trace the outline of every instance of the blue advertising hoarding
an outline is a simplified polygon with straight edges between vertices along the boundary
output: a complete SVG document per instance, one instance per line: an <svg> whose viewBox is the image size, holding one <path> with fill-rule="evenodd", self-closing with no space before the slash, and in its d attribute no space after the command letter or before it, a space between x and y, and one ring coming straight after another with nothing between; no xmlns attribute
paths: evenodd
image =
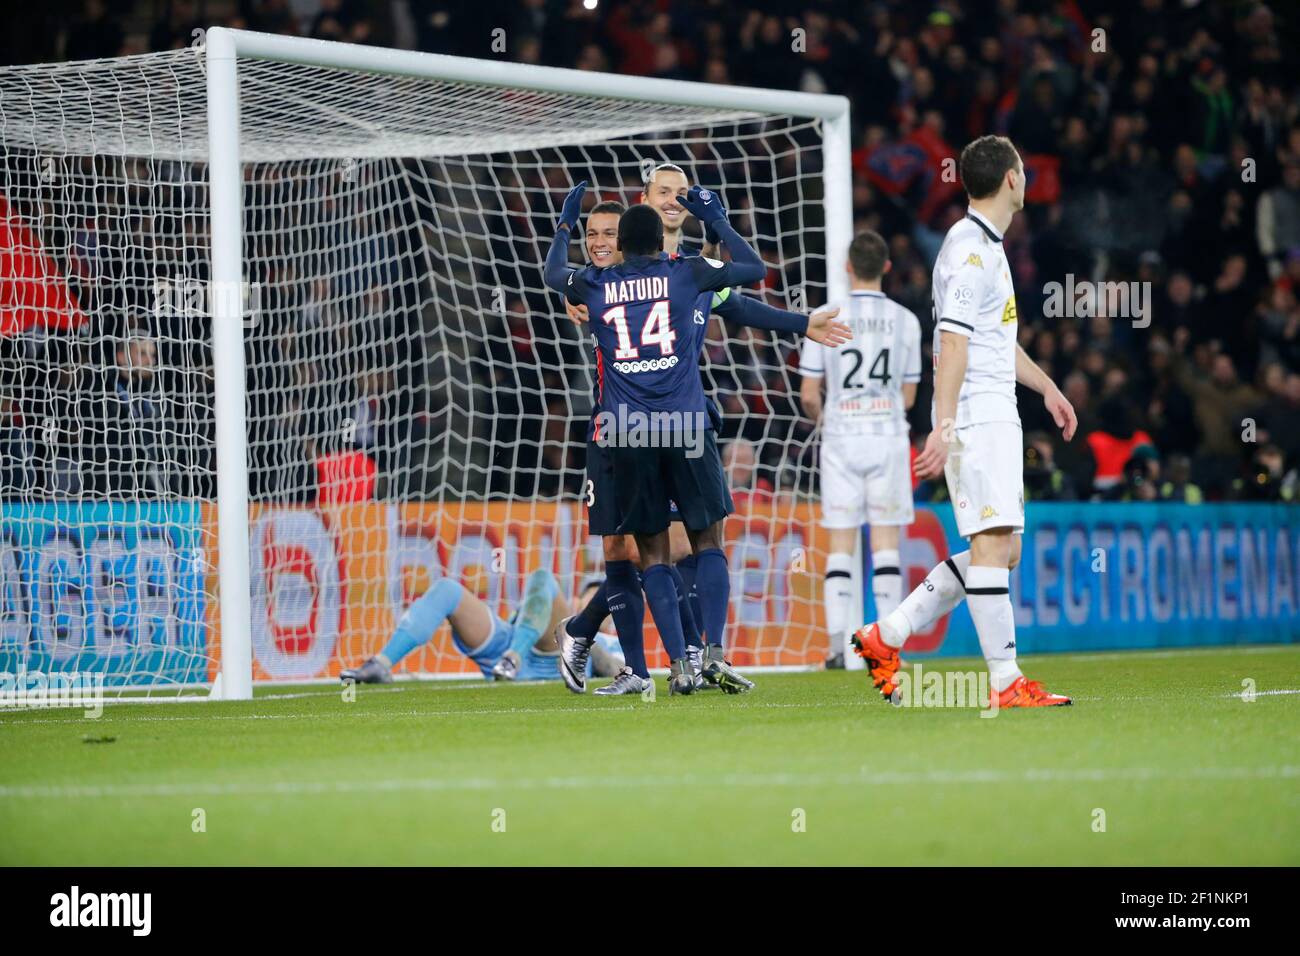
<svg viewBox="0 0 1300 956"><path fill-rule="evenodd" d="M1026 653L1298 641L1300 637L1300 507L1278 504L1028 503L1022 558L1010 581L1019 647ZM966 549L948 507L920 508L902 548L908 591L943 554L940 541L950 554ZM946 655L978 655L981 649L964 602L952 615L945 630L909 649ZM875 619L873 602L867 593L867 620Z"/></svg>
<svg viewBox="0 0 1300 956"><path fill-rule="evenodd" d="M199 502L71 502L0 505L0 672L92 672L105 674L105 685L199 683L208 679L201 511Z"/></svg>

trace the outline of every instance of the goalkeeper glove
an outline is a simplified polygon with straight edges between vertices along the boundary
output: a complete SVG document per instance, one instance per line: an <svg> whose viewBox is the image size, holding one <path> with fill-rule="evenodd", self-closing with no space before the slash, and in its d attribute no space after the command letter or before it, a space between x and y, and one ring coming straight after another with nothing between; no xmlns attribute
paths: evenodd
<svg viewBox="0 0 1300 956"><path fill-rule="evenodd" d="M571 233L576 231L581 211L582 201L588 182L584 180L572 188L565 198L561 212L559 225L567 227Z"/></svg>
<svg viewBox="0 0 1300 956"><path fill-rule="evenodd" d="M726 220L726 211L717 192L694 186L689 190L686 198L678 197L677 202L686 209L701 222L708 242L715 244L719 241L715 225Z"/></svg>

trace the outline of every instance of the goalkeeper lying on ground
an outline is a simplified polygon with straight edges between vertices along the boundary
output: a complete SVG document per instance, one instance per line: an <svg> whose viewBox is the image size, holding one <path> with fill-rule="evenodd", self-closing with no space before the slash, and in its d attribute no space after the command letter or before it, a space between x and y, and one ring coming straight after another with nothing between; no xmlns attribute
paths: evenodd
<svg viewBox="0 0 1300 956"><path fill-rule="evenodd" d="M407 609L385 647L358 667L341 671L341 680L362 683L391 683L393 668L412 651L428 642L445 620L449 622L456 647L479 667L485 677L526 681L559 679L559 651L554 637L557 624L572 613L569 603L560 595L558 583L550 571L536 570L528 578L521 603L507 622L493 614L485 603L456 580L442 577Z"/></svg>

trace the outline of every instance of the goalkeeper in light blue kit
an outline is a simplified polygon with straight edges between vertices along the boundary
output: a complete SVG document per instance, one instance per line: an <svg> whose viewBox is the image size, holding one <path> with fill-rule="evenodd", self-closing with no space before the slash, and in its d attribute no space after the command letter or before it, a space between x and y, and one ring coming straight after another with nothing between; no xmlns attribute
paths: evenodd
<svg viewBox="0 0 1300 956"><path fill-rule="evenodd" d="M476 664L487 679L531 681L559 680L559 651L554 638L556 624L572 613L569 603L561 596L558 583L550 571L536 570L528 577L521 604L507 621L494 614L486 603L455 579L440 578L404 612L385 648L359 666L341 671L341 680L362 683L391 683L393 669L405 657L428 642L445 620L451 625L453 641L458 650Z"/></svg>

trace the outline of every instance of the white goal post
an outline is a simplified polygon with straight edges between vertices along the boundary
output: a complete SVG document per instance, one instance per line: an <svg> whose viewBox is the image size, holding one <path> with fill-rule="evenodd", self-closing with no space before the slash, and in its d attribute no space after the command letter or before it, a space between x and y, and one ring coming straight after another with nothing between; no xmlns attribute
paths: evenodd
<svg viewBox="0 0 1300 956"><path fill-rule="evenodd" d="M286 438L266 423L286 416L263 410L298 394L300 406L325 401L330 381L347 381L349 408L391 409L363 422L347 412L348 445L383 428L385 415L423 421L419 435L404 424L374 498L392 502L388 514L359 529L333 513L324 524L335 542L454 520L459 530L565 521L573 527L541 540L528 528L518 533L576 579L567 552L587 547L572 506L573 463L554 450L563 427L515 438L508 427L535 408L566 407L570 424L587 413L573 398L556 398L556 382L591 374L572 358L577 331L529 332L514 320L536 300L531 277L500 279L506 319L457 330L444 317L482 312L482 277L539 265L554 210L539 212L560 185L582 178L555 164L579 161L609 194L630 195L637 161L678 161L704 185L721 187L781 282L760 292L774 303L805 310L848 296L844 264L853 224L849 102L843 97L592 73L212 28L197 49L104 61L0 70L0 135L17 208L35 233L49 216L96 223L101 245L113 234L130 266L154 254L158 218L176 215L181 255L209 285L212 440L215 451L216 594L206 596L219 607L220 653L205 670L214 698L248 699L255 680L325 677L322 662L276 670L257 649L254 622L293 596L272 595L261 562L282 541L251 517L307 465L276 457ZM792 339L734 337L726 331L716 353L741 354L734 403L758 445L777 449L769 465L784 510L770 507L754 525L810 520L811 464L795 410L769 411L790 377ZM289 332L249 331L249 286L262 282L274 297L294 282L313 315L345 312L343 340L325 342L305 363ZM777 571L757 558L734 572L757 606L770 599L819 606L819 586L773 582ZM27 191L26 168L51 167L50 155L86 198ZM754 653L753 664L811 663L818 635L802 634L788 656L784 642ZM351 204L319 195L340 171L365 194ZM527 401L495 403L502 360ZM334 350L368 355L371 366L331 372ZM389 605L429 581L405 582L385 570ZM310 596L301 600L301 619L346 615ZM404 510L410 488L422 498L459 517ZM166 178L207 183L161 200L157 182ZM355 570L372 556L363 547L324 564ZM355 602L374 600L376 586L333 582ZM118 178L129 180L133 199L102 199ZM461 568L428 532L431 561ZM427 367L444 372L442 391L415 382ZM394 619L388 606L365 609L367 627ZM770 548L799 551L800 540L772 531ZM430 394L413 412L397 394L414 388ZM334 648L335 632L326 654L354 662L360 647ZM157 687L144 672L122 686ZM298 616L278 647L294 647ZM774 432L762 421L765 407L783 426ZM335 447L319 437L307 441L316 450ZM534 469L540 480L514 480Z"/></svg>

